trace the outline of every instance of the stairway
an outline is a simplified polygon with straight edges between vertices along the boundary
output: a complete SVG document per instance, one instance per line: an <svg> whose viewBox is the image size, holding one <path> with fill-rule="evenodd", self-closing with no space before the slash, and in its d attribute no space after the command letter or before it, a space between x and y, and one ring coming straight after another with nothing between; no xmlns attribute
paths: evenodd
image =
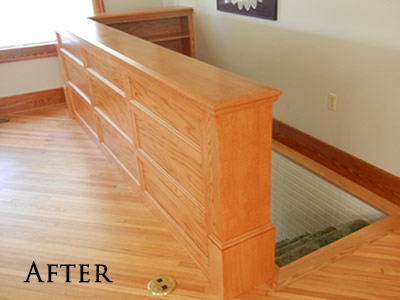
<svg viewBox="0 0 400 300"><path fill-rule="evenodd" d="M276 243L275 252L275 262L280 268L306 255L332 243L364 227L370 224L362 220L355 220L355 221L342 225L336 228L332 226L330 226L321 231L311 234L307 233L293 239L286 239Z"/></svg>

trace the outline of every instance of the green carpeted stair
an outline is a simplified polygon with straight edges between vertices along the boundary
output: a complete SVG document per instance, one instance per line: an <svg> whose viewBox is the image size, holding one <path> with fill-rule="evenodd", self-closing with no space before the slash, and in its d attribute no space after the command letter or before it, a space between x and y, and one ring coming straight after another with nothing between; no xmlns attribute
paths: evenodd
<svg viewBox="0 0 400 300"><path fill-rule="evenodd" d="M337 228L330 226L323 230L312 234L307 233L293 239L287 239L277 242L275 249L275 263L281 267L286 265L306 255L319 249L352 233L370 224L362 220L358 220L342 225Z"/></svg>

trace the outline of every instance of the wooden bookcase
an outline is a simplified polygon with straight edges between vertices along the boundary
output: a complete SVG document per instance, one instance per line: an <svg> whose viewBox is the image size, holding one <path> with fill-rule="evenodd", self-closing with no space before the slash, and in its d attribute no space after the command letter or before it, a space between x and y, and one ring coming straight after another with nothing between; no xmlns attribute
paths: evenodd
<svg viewBox="0 0 400 300"><path fill-rule="evenodd" d="M191 57L195 57L193 25L193 9L185 7L175 7L173 8L150 10L118 14L109 14L105 13L94 16L91 19L116 29L152 42Z"/></svg>

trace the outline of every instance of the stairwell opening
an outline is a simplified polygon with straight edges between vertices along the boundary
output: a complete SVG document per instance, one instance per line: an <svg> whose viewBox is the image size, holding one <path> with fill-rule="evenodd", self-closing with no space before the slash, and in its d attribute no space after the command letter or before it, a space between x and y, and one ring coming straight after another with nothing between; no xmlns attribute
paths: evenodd
<svg viewBox="0 0 400 300"><path fill-rule="evenodd" d="M276 236L275 263L280 267L284 266L356 231L385 217L386 215L315 174L285 157L277 152L273 151L272 156L271 201L271 220L276 228Z"/></svg>

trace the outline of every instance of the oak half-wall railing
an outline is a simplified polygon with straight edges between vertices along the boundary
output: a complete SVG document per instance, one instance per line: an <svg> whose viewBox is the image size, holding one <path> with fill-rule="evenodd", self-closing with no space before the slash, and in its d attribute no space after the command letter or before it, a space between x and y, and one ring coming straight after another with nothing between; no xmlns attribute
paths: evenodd
<svg viewBox="0 0 400 300"><path fill-rule="evenodd" d="M140 188L142 195L208 276L216 292L223 299L230 299L262 283L272 281L275 269L274 262L275 230L270 221L270 191L272 104L280 96L280 91L264 86L107 26L91 20L84 20L74 28L58 33L58 49L64 72L67 101L70 114L86 128L135 186Z"/></svg>

